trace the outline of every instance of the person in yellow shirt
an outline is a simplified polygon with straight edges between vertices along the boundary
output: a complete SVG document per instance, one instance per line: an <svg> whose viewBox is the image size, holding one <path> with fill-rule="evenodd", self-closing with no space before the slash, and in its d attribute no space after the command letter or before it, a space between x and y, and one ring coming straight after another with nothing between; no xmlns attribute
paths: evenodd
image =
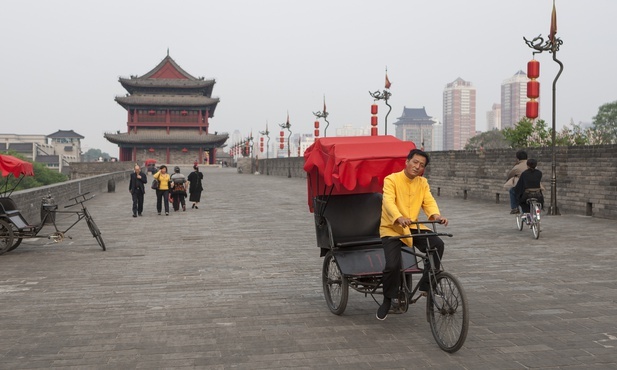
<svg viewBox="0 0 617 370"><path fill-rule="evenodd" d="M162 207L162 203L164 203L165 215L168 216L169 214L169 190L170 176L167 172L167 168L165 165L161 165L158 172L153 175L154 178L158 180L159 184L158 189L156 189L156 194L157 202L156 206L158 215L161 215Z"/></svg>
<svg viewBox="0 0 617 370"><path fill-rule="evenodd" d="M415 234L419 232L412 222L417 222L421 209L426 214L429 220L438 221L446 227L449 221L441 215L436 202L430 191L428 181L422 176L425 168L429 163L429 157L423 150L413 149L409 153L403 170L387 176L384 180L380 235L382 240L385 257L385 267L383 271L383 289L384 299L377 312L376 317L384 321L394 301L395 305L400 283L401 255L401 249L404 245L413 246L425 253L428 243L437 248L439 257L435 259L435 268L440 269L439 263L444 251L444 242L437 236L395 239L389 237ZM420 294L425 294L429 290L428 269L425 265L424 273L419 283ZM427 229L420 231L422 233L432 231Z"/></svg>

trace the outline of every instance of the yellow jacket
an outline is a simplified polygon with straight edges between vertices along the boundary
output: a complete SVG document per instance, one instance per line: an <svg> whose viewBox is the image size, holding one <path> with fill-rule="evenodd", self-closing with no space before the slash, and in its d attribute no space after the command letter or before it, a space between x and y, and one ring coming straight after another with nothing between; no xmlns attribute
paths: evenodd
<svg viewBox="0 0 617 370"><path fill-rule="evenodd" d="M404 171L400 171L387 176L384 180L382 210L380 228L380 237L405 235L409 233L409 229L402 227L394 222L400 217L404 217L409 218L414 221L418 221L421 208L423 210L427 218L440 212L436 202L430 191L431 190L425 177L417 176L412 180L405 175ZM412 238L405 238L401 241L410 246L412 245Z"/></svg>
<svg viewBox="0 0 617 370"><path fill-rule="evenodd" d="M152 176L159 181L159 185L158 190L169 190L170 175L167 173L164 174L159 171Z"/></svg>

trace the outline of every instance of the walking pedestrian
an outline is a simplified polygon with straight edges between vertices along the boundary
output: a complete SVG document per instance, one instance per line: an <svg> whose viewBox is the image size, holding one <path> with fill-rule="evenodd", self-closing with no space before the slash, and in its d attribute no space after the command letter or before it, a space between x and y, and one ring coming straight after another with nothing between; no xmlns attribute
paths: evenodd
<svg viewBox="0 0 617 370"><path fill-rule="evenodd" d="M189 187L189 195L190 193L189 201L193 202L192 207L193 209L197 209L200 201L201 194L203 190L202 179L203 181L203 174L199 170L198 165L195 164L193 167L194 171L190 173L188 177Z"/></svg>
<svg viewBox="0 0 617 370"><path fill-rule="evenodd" d="M158 172L152 176L159 182L158 187L156 191L157 202L156 207L158 215L161 215L162 209L162 205L164 204L165 211L165 215L168 216L169 214L169 196L170 176L167 172L167 168L165 165L161 165Z"/></svg>
<svg viewBox="0 0 617 370"><path fill-rule="evenodd" d="M142 216L144 199L145 189L145 185L143 185L147 183L147 178L146 174L141 172L141 169L139 165L134 165L134 172L130 176L129 187L129 191L132 195L132 209L133 217Z"/></svg>
<svg viewBox="0 0 617 370"><path fill-rule="evenodd" d="M180 172L180 168L178 166L174 166L174 173L170 176L171 184L171 194L173 206L174 211L178 211L181 204L183 211L186 211L185 199L187 195L185 183L186 183L186 177Z"/></svg>

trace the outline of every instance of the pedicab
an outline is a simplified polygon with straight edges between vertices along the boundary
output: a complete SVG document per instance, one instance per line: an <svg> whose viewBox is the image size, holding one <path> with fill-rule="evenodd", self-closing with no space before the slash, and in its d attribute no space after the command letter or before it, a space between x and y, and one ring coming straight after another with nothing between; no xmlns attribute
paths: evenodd
<svg viewBox="0 0 617 370"><path fill-rule="evenodd" d="M342 315L346 307L350 288L372 298L383 294L382 279L385 260L379 230L384 177L404 169L407 155L415 146L414 142L403 141L391 136L363 136L359 137L337 137L316 139L315 143L306 150L304 168L307 174L308 202L309 209L314 216L317 244L323 258L322 281L325 300L330 311L337 315ZM468 309L464 291L458 279L444 269L443 262L439 271L434 268L435 263L430 263L429 278L431 288L426 296L426 314L434 338L441 349L448 352L455 352L461 348L466 338L468 327ZM436 248L429 246L425 254L411 247L402 247L401 284L398 295L399 305L395 313L402 313L424 296L418 291L419 285L415 280L422 275L426 262L438 258ZM447 233L437 232L437 221L419 221L414 227L432 230L424 236L453 236ZM414 238L423 237L414 234Z"/></svg>
<svg viewBox="0 0 617 370"><path fill-rule="evenodd" d="M99 229L92 218L84 203L94 197L85 192L69 199L70 203L63 208L67 208L80 205L81 209L70 211L60 211L51 196L44 197L41 212L41 222L37 224L30 224L21 213L11 196L25 176L34 176L33 164L9 155L0 155L0 169L2 176L6 178L0 192L0 255L13 250L18 247L24 238L36 238L45 226L53 226L54 230L46 236L58 243L65 238L67 232L80 221L85 219L91 233L103 250L106 249ZM56 222L56 215L63 215L76 216L76 220L67 229L60 229ZM18 180L15 184L9 185L10 175Z"/></svg>

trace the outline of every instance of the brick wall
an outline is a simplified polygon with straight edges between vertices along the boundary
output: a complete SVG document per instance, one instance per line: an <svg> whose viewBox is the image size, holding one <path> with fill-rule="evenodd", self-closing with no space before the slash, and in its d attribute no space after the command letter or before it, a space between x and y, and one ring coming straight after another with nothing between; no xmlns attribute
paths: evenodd
<svg viewBox="0 0 617 370"><path fill-rule="evenodd" d="M128 181L131 170L127 171L115 172L81 179L73 180L51 185L25 190L15 192L10 196L15 202L27 221L31 224L36 224L40 222L40 214L41 200L49 194L54 198L56 204L61 208L65 205L69 204L68 199L76 196L81 193L89 192L93 195L108 191L110 187L115 187L115 185L124 181ZM128 190L128 182L125 182L126 189L114 189L117 191L124 191Z"/></svg>
<svg viewBox="0 0 617 370"><path fill-rule="evenodd" d="M556 147L556 170L557 206L561 213L575 214L606 218L617 219L617 145L606 145L602 146L586 146ZM514 165L516 149L504 149L500 150L470 151L446 151L430 153L431 163L426 174L434 194L473 199L504 203L504 209L509 208L509 194L503 187L507 173ZM545 207L550 206L552 149L548 147L526 149L530 158L537 158L539 168L543 173L543 183L546 188L545 195ZM288 176L290 166L292 177L307 177L302 168L304 160L298 157L289 159L285 158L270 159L268 163L270 176ZM260 160L260 167L265 166L266 160Z"/></svg>

